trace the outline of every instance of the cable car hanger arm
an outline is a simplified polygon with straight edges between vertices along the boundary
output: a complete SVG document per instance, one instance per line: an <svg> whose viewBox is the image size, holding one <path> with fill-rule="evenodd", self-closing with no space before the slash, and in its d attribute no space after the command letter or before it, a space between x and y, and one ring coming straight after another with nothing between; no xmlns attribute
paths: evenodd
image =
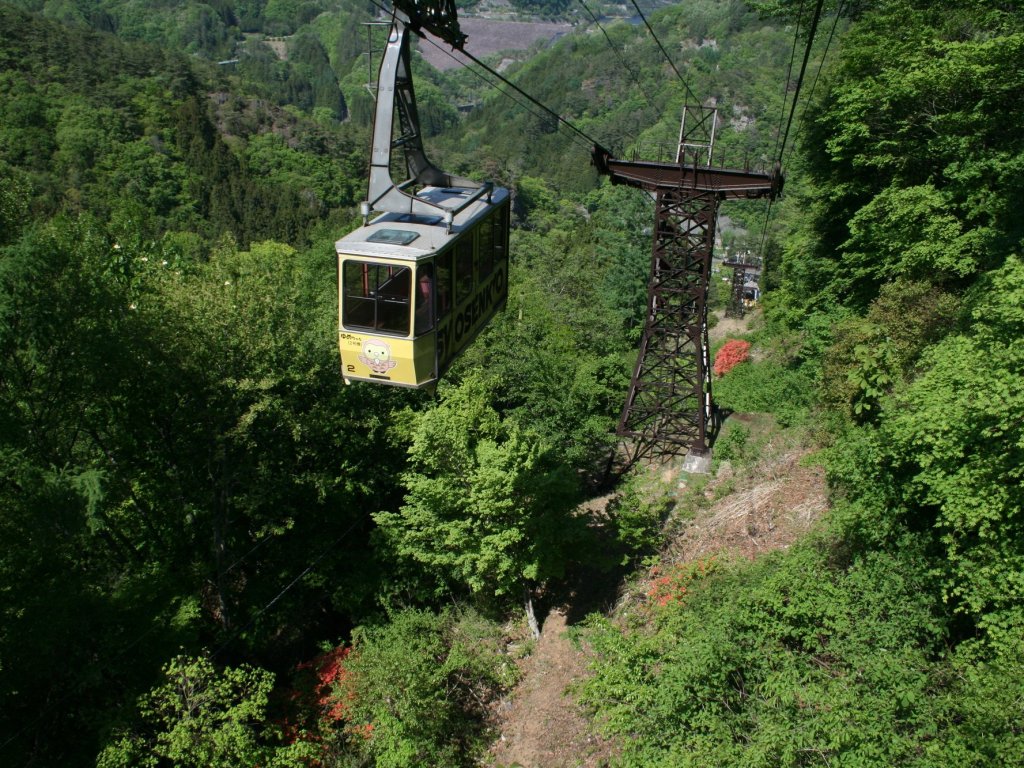
<svg viewBox="0 0 1024 768"><path fill-rule="evenodd" d="M396 5L391 29L379 72L367 199L361 207L365 223L371 211L428 216L442 216L449 226L455 214L472 202L490 192L490 185L446 173L430 162L425 153L412 79L409 30L419 27L440 35L454 45L464 43L465 37L459 30L453 14L445 25L437 16L443 11L424 8L435 4L401 0ZM476 190L467 200L463 200L455 207L443 206L415 195L415 187L432 186ZM391 171L392 152L400 147L404 153L409 177L398 184L394 181ZM393 139L396 111L401 135ZM415 23L407 15L405 5L415 13Z"/></svg>
<svg viewBox="0 0 1024 768"><path fill-rule="evenodd" d="M460 29L458 21L455 0L392 0L393 7L405 15L408 26L421 36L424 29L449 44L455 49L462 50L467 37Z"/></svg>

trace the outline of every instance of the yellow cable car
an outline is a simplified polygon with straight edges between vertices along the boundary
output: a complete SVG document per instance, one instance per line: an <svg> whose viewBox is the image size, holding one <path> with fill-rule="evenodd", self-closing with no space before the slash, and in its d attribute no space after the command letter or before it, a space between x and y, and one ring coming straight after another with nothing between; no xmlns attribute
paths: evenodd
<svg viewBox="0 0 1024 768"><path fill-rule="evenodd" d="M510 197L506 189L445 173L430 163L424 152L410 68L409 26L437 31L435 22L448 19L443 31L456 40L464 40L455 22L453 6L440 16L425 14L415 1L396 8L379 70L367 200L361 204L364 225L338 241L339 343L344 382L360 380L417 388L434 386L455 357L505 304L507 298ZM392 177L392 154L399 148L404 153L409 177L398 184ZM381 213L371 223L371 210Z"/></svg>
<svg viewBox="0 0 1024 768"><path fill-rule="evenodd" d="M508 274L509 195L506 189L486 187L480 189L425 187L416 196L450 213L436 216L407 213L385 213L336 242L339 282L339 343L344 381L362 380L416 388L434 386L456 356L506 303Z"/></svg>

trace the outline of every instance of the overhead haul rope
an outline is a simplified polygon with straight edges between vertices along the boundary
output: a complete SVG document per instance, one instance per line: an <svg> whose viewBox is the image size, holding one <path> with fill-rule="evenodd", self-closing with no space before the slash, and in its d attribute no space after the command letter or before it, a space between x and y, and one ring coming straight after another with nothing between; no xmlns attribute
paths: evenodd
<svg viewBox="0 0 1024 768"><path fill-rule="evenodd" d="M698 105L701 103L693 93L654 31L650 24L635 0L631 0L632 4L652 37L679 80L682 84L688 96L694 105Z"/></svg>
<svg viewBox="0 0 1024 768"><path fill-rule="evenodd" d="M297 576L293 579L256 613L244 626L237 630L212 654L210 658L217 658L243 632L248 629L302 579L308 574L343 540L362 522L371 514L365 513L357 518L343 533L332 541L324 551ZM39 724L48 712L67 701L86 684L81 679L77 685L65 691L64 695L48 703L33 720L0 744L0 751L6 749L9 745ZM155 622L151 627L137 637L120 651L114 659L115 663L124 659L130 651L151 635L162 627ZM266 538L228 568L225 574L248 557L254 551L265 542Z"/></svg>
<svg viewBox="0 0 1024 768"><path fill-rule="evenodd" d="M0 753L11 744L37 726L50 711L68 701L85 687L87 681L85 677L79 676L77 682L65 687L62 695L46 703L32 720L0 744ZM112 662L119 662L126 657L129 651L136 647L144 640L162 627L154 624L121 650Z"/></svg>
<svg viewBox="0 0 1024 768"><path fill-rule="evenodd" d="M628 72L630 77L640 93L649 106L653 108L653 105L647 95L647 93L635 72L629 65L616 47L605 29L601 24L598 18L589 8L584 0L579 0L580 4L603 35L609 47L617 57L623 68Z"/></svg>
<svg viewBox="0 0 1024 768"><path fill-rule="evenodd" d="M782 136L780 145L777 138L778 153L776 162L777 166L781 166L788 139L789 132L793 121L800 92L813 44L823 5L824 0L817 0L800 69L785 131ZM759 250L762 254L767 234L767 228L772 206L774 201L769 198L762 230L762 234ZM796 38L799 32L799 21L794 35L794 52L796 45ZM784 100L783 113L785 109L785 101Z"/></svg>
<svg viewBox="0 0 1024 768"><path fill-rule="evenodd" d="M806 45L787 124L777 160L780 164L785 151L789 133L793 120L803 80L809 60L816 31L819 22L824 0L817 0Z"/></svg>
<svg viewBox="0 0 1024 768"><path fill-rule="evenodd" d="M797 129L794 141L796 141L800 136L814 92L826 58L839 22L846 0L840 0L827 41L817 68L812 85L797 125Z"/></svg>
<svg viewBox="0 0 1024 768"><path fill-rule="evenodd" d="M475 69L468 66L466 62L461 60L450 51L446 49L429 37L423 37L424 40L446 55L458 64L506 97L535 117L541 118L543 115L532 107L532 105L517 98L512 94L501 88L498 84L491 80ZM592 145L580 142L576 136L570 136L570 139L579 146L585 147L589 151Z"/></svg>
<svg viewBox="0 0 1024 768"><path fill-rule="evenodd" d="M775 145L772 153L772 157L778 157L786 110L788 102L789 87L792 80L792 72L799 40L799 34L803 17L804 5L805 0L801 0L797 13L796 24L793 36L793 42L791 50L791 54L783 87L783 97L780 112Z"/></svg>
<svg viewBox="0 0 1024 768"><path fill-rule="evenodd" d="M588 149L600 143L591 137L518 86L485 64L473 55L464 49L460 49L461 53L473 62L538 107L586 141Z"/></svg>
<svg viewBox="0 0 1024 768"><path fill-rule="evenodd" d="M599 142L594 139L505 77L481 61L462 47L452 46L473 63L510 88L534 105L552 117L559 123L564 125L580 137L585 140L588 151L594 146L599 146ZM394 12L388 9L376 0L369 0L372 4L386 14L394 17ZM439 48L441 47L425 36L422 32L415 30L419 35ZM506 92L498 90L504 95L508 96ZM460 61L456 57L452 56L453 60ZM464 62L458 62L466 67Z"/></svg>
<svg viewBox="0 0 1024 768"><path fill-rule="evenodd" d="M329 554L362 522L371 514L365 513L354 520L351 525L336 538L305 568L285 586L250 619L245 625L238 629L212 654L210 658L215 658L225 651L231 643L252 626L303 578L315 569L318 564Z"/></svg>

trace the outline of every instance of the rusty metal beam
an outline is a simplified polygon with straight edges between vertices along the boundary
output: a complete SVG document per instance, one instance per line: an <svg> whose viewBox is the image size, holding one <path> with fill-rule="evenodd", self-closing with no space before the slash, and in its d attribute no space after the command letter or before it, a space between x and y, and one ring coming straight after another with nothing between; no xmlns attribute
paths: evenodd
<svg viewBox="0 0 1024 768"><path fill-rule="evenodd" d="M678 163L643 161L631 161L612 158L607 150L596 146L592 153L593 162L599 173L609 175L613 183L623 184L651 191L683 189L715 193L719 199L754 199L766 197L774 199L781 193L784 179L778 167L770 173Z"/></svg>

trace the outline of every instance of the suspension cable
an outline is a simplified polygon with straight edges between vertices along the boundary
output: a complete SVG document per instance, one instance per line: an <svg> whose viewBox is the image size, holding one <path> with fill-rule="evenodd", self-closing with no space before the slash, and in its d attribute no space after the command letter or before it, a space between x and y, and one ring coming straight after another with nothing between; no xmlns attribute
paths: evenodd
<svg viewBox="0 0 1024 768"><path fill-rule="evenodd" d="M631 79L646 102L653 110L653 105L650 100L638 77L615 46L607 32L600 22L598 18L590 9L584 0L579 0L580 4L603 35L607 42L609 47L617 57L622 66L628 73Z"/></svg>
<svg viewBox="0 0 1024 768"><path fill-rule="evenodd" d="M466 62L461 60L448 50L429 37L422 38L475 76L526 111L538 119L542 117L542 113L534 109L530 103L522 101L474 68L468 66ZM590 151L593 142L583 143L575 136L570 134L569 138L576 144ZM460 50L460 53L467 53ZM550 113L550 109L545 111Z"/></svg>
<svg viewBox="0 0 1024 768"><path fill-rule="evenodd" d="M824 1L825 0L817 0L809 30L803 58L795 90L785 131L782 136L781 145L777 144L778 150L776 164L780 166L784 155L791 125L794 117L803 80L811 52ZM762 230L762 235L759 249L762 253L767 234L767 229L773 201L769 198ZM796 34L795 32L794 45L795 49ZM783 112L786 107L784 101ZM803 3L801 1L801 11Z"/></svg>
<svg viewBox="0 0 1024 768"><path fill-rule="evenodd" d="M794 138L794 143L800 137L811 101L813 97L819 77L821 73L830 47L845 5L846 0L840 0L836 10L836 14L824 49L810 90L800 117L797 124L797 129Z"/></svg>
<svg viewBox="0 0 1024 768"><path fill-rule="evenodd" d="M652 37L661 51L666 60L672 68L675 73L682 84L692 104L697 105L702 104L693 93L679 71L654 31L635 0L631 0L632 4Z"/></svg>
<svg viewBox="0 0 1024 768"><path fill-rule="evenodd" d="M588 147L599 146L598 142L583 131L558 114L518 86L485 64L472 54L464 49L460 49L462 54L480 67L538 107L582 138L588 143Z"/></svg>
<svg viewBox="0 0 1024 768"><path fill-rule="evenodd" d="M792 78L793 65L795 61L795 56L798 45L800 27L803 16L804 0L801 0L797 13L796 24L793 37L793 44L791 50L791 55L784 83L783 98L780 110L779 122L776 134L776 140L771 157L778 157L786 110L788 99L789 88Z"/></svg>
<svg viewBox="0 0 1024 768"><path fill-rule="evenodd" d="M361 523L371 514L365 513L355 519L350 526L343 531L341 535L334 539L314 560L286 585L249 620L245 625L238 629L212 654L210 658L216 658L225 651L234 640L251 627L304 577L312 571L329 554L333 552L339 543L343 540Z"/></svg>
<svg viewBox="0 0 1024 768"><path fill-rule="evenodd" d="M799 75L797 81L796 87L786 128L782 141L777 160L780 164L785 151L789 133L793 120L803 80L811 52L816 31L820 18L824 0L817 0L810 28Z"/></svg>
<svg viewBox="0 0 1024 768"><path fill-rule="evenodd" d="M585 140L587 149L601 144L518 86L481 61L463 47L457 47L451 46L472 62L526 99L547 114ZM383 12L394 17L394 11L390 11L377 0L369 0L373 5ZM428 39L423 32L415 30L422 39ZM436 46L440 48L437 44L430 41ZM465 66L464 62L458 62ZM458 61L454 56L452 58Z"/></svg>

